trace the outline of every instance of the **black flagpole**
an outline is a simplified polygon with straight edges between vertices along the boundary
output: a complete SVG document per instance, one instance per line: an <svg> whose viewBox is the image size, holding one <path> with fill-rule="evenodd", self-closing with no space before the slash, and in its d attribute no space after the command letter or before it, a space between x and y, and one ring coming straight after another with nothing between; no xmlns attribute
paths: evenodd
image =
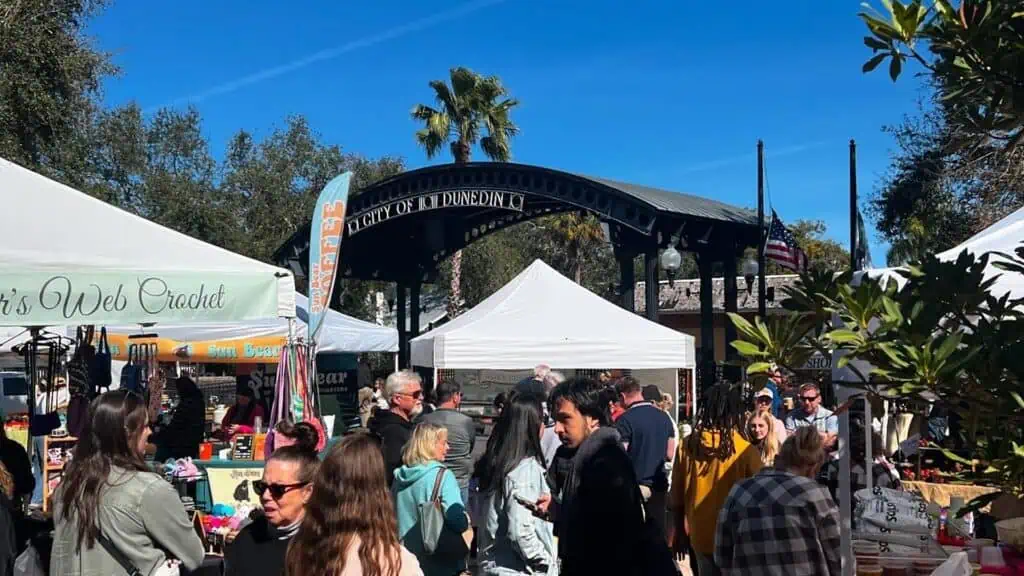
<svg viewBox="0 0 1024 576"><path fill-rule="evenodd" d="M849 145L849 200L850 204L849 208L850 230L850 259L851 269L855 272L859 270L858 246L859 242L864 240L859 238L857 190L856 151L856 144L854 139L851 139Z"/></svg>
<svg viewBox="0 0 1024 576"><path fill-rule="evenodd" d="M758 314L763 320L766 316L766 268L765 245L766 241L765 230L764 180L764 142L759 139L757 143L757 205L758 229Z"/></svg>

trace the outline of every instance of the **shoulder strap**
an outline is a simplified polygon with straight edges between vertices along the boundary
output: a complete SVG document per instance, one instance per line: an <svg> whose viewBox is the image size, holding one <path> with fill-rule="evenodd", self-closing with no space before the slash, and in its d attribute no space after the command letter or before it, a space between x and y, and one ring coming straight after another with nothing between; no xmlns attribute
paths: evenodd
<svg viewBox="0 0 1024 576"><path fill-rule="evenodd" d="M97 539L103 547L127 573L130 576L144 576L140 570L123 554L115 546L100 530L97 535Z"/></svg>
<svg viewBox="0 0 1024 576"><path fill-rule="evenodd" d="M446 468L442 466L439 470L435 480L431 500L433 502L440 502L440 489L443 479L444 473L446 472Z"/></svg>

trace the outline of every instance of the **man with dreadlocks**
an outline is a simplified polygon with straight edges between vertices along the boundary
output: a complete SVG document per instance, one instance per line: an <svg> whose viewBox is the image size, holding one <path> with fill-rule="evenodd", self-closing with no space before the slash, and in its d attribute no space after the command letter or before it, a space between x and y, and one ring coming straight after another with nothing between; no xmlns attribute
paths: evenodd
<svg viewBox="0 0 1024 576"><path fill-rule="evenodd" d="M742 386L723 382L706 389L698 409L697 419L692 433L678 448L671 486L675 541L682 541L682 535L688 533L698 568L698 576L718 575L718 571L714 564L715 536L718 515L734 484L741 480L754 476L762 467L759 451L742 437L742 431L745 424L745 408Z"/></svg>

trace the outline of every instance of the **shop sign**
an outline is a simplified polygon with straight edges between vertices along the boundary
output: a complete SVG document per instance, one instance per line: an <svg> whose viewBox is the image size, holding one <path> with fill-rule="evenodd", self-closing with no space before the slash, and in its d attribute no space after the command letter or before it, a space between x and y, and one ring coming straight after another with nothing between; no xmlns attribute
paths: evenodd
<svg viewBox="0 0 1024 576"><path fill-rule="evenodd" d="M829 370L832 366L832 360L831 355L823 355L817 352L810 357L801 369L802 370Z"/></svg>
<svg viewBox="0 0 1024 576"><path fill-rule="evenodd" d="M394 218L411 214L447 208L468 207L491 208L523 212L525 196L520 193L499 190L477 189L458 189L434 192L393 201L352 216L346 221L348 236L352 235Z"/></svg>
<svg viewBox="0 0 1024 576"><path fill-rule="evenodd" d="M244 504L260 506L260 497L253 491L252 482L260 480L263 474L263 463L253 462L251 466L243 467L222 468L210 466L206 468L213 503L238 507Z"/></svg>
<svg viewBox="0 0 1024 576"><path fill-rule="evenodd" d="M277 316L277 280L273 275L221 274L226 279L216 281L186 273L169 273L161 276L118 272L56 273L33 271L12 271L0 279L0 325L59 325L231 320Z"/></svg>

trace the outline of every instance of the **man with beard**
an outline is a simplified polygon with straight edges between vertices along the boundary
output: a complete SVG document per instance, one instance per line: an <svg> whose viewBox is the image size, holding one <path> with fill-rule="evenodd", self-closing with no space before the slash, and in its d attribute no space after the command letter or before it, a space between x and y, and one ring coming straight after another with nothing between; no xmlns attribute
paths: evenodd
<svg viewBox="0 0 1024 576"><path fill-rule="evenodd" d="M563 576L606 574L653 575L676 574L676 567L665 543L645 520L641 494L631 461L620 443L620 436L610 423L601 385L589 379L573 378L553 388L549 401L554 410L555 430L565 446L575 450L559 498L543 495L534 506L536 514L553 519L560 524L558 552L561 563L560 572Z"/></svg>
<svg viewBox="0 0 1024 576"><path fill-rule="evenodd" d="M413 420L423 411L423 390L421 377L412 370L403 370L389 374L384 387L384 395L388 401L389 411L377 410L368 423L368 430L380 438L382 451L387 471L389 487L394 479L393 472L402 466L402 450L410 438L415 427Z"/></svg>

